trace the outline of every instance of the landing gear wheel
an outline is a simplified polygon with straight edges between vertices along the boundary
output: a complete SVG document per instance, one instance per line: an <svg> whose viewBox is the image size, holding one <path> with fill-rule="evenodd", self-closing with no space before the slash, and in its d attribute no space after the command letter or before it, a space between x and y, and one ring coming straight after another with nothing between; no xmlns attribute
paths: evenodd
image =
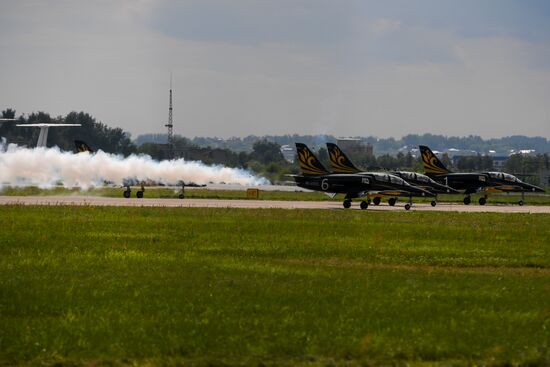
<svg viewBox="0 0 550 367"><path fill-rule="evenodd" d="M394 206L397 200L396 198L390 198L389 200L388 198L388 203L390 206Z"/></svg>
<svg viewBox="0 0 550 367"><path fill-rule="evenodd" d="M344 200L343 205L343 206L345 209L349 209L351 206L351 200Z"/></svg>
<svg viewBox="0 0 550 367"><path fill-rule="evenodd" d="M471 202L471 198L468 196L463 199L463 203L466 205L469 205Z"/></svg>
<svg viewBox="0 0 550 367"><path fill-rule="evenodd" d="M178 196L179 199L184 199L185 195L182 193L181 192Z"/></svg>
<svg viewBox="0 0 550 367"><path fill-rule="evenodd" d="M487 200L486 199L485 197L481 197L480 199L479 197L478 203L479 201L479 205L485 205Z"/></svg>
<svg viewBox="0 0 550 367"><path fill-rule="evenodd" d="M375 197L373 200L373 204L377 206L381 203L381 198L379 197Z"/></svg>
<svg viewBox="0 0 550 367"><path fill-rule="evenodd" d="M519 206L523 206L524 205L524 201L522 200L521 200L518 202Z"/></svg>
<svg viewBox="0 0 550 367"><path fill-rule="evenodd" d="M405 204L404 208L406 209L404 210L408 210L406 211L410 210L411 206L408 202L407 204Z"/></svg>
<svg viewBox="0 0 550 367"><path fill-rule="evenodd" d="M432 202L431 200L431 206L434 207L435 207L437 203L434 199Z"/></svg>
<svg viewBox="0 0 550 367"><path fill-rule="evenodd" d="M360 207L362 210L366 210L367 209L369 204L368 203L367 201L361 201L360 206Z"/></svg>
<svg viewBox="0 0 550 367"><path fill-rule="evenodd" d="M369 198L368 197L367 202L370 206L371 203L371 199Z"/></svg>
<svg viewBox="0 0 550 367"><path fill-rule="evenodd" d="M125 190L123 193L124 198L130 198L131 194L131 191L129 190Z"/></svg>
<svg viewBox="0 0 550 367"><path fill-rule="evenodd" d="M140 199L143 198L144 194L144 192L140 190L141 191L137 191L136 193L136 197Z"/></svg>

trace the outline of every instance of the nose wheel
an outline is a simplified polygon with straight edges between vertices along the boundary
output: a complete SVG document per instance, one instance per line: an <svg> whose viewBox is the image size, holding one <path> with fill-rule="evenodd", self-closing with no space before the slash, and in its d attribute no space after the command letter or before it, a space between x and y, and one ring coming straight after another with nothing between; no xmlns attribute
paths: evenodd
<svg viewBox="0 0 550 367"><path fill-rule="evenodd" d="M411 207L413 203L412 195L410 195L409 198L408 204L407 202L404 207L406 211L410 210Z"/></svg>
<svg viewBox="0 0 550 367"><path fill-rule="evenodd" d="M464 205L469 205L471 202L471 198L470 196L466 196L463 200Z"/></svg>
<svg viewBox="0 0 550 367"><path fill-rule="evenodd" d="M519 202L518 203L519 206L523 206L524 204L525 197L525 193L523 190L521 193L521 198Z"/></svg>
<svg viewBox="0 0 550 367"><path fill-rule="evenodd" d="M438 204L437 203L434 199L433 201L430 202L432 203L430 203L432 207L434 207Z"/></svg>
<svg viewBox="0 0 550 367"><path fill-rule="evenodd" d="M351 206L351 200L347 200L349 199L343 201L343 206L345 209L349 209Z"/></svg>

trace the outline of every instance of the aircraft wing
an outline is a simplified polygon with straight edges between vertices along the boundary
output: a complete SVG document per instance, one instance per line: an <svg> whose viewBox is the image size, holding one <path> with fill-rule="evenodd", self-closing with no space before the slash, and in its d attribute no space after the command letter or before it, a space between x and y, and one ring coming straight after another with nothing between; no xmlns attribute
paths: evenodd
<svg viewBox="0 0 550 367"><path fill-rule="evenodd" d="M410 195L410 193L405 191L395 190L382 190L378 191L369 191L368 194L371 195L390 196L406 196Z"/></svg>
<svg viewBox="0 0 550 367"><path fill-rule="evenodd" d="M511 192L524 191L522 187L514 185L501 185L497 186L489 186L484 188L483 191L489 193L494 193Z"/></svg>

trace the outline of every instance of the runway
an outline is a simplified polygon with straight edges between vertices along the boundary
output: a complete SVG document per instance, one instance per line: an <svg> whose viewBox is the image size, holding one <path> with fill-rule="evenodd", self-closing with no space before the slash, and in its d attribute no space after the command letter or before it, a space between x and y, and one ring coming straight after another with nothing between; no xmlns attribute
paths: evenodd
<svg viewBox="0 0 550 367"><path fill-rule="evenodd" d="M210 208L244 208L253 209L268 208L291 209L321 209L344 210L341 202L331 201L288 201L254 200L186 199L163 199L145 198L141 199L133 198L128 199L120 198L85 196L0 196L0 205L43 205L50 206L63 205L86 206L118 206L141 207L170 207L191 208L195 207ZM438 203L436 207L422 203L415 203L409 211L456 212L482 212L505 213L543 213L550 214L550 206L488 205L483 206L443 203ZM404 202L398 202L394 207L384 204L377 206L371 204L365 212L376 211L404 211ZM350 210L359 210L359 202L354 202Z"/></svg>

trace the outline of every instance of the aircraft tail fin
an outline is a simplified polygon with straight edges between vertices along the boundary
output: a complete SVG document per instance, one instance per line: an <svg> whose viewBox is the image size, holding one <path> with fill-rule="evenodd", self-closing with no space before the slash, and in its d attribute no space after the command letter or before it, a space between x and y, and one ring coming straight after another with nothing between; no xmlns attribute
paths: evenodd
<svg viewBox="0 0 550 367"><path fill-rule="evenodd" d="M330 160L331 167L334 173L356 173L360 171L343 152L336 144L331 143L327 143L328 152Z"/></svg>
<svg viewBox="0 0 550 367"><path fill-rule="evenodd" d="M420 145L419 147L421 155L422 160L426 174L430 175L431 174L444 174L452 172L447 169L443 163L439 159L432 151L429 147Z"/></svg>
<svg viewBox="0 0 550 367"><path fill-rule="evenodd" d="M324 175L329 173L326 169L322 164L306 145L301 143L296 143L297 152L300 168L303 174L306 175L315 176Z"/></svg>
<svg viewBox="0 0 550 367"><path fill-rule="evenodd" d="M79 140L75 140L74 142L77 152L85 152L94 153L94 150L89 147L84 141Z"/></svg>

